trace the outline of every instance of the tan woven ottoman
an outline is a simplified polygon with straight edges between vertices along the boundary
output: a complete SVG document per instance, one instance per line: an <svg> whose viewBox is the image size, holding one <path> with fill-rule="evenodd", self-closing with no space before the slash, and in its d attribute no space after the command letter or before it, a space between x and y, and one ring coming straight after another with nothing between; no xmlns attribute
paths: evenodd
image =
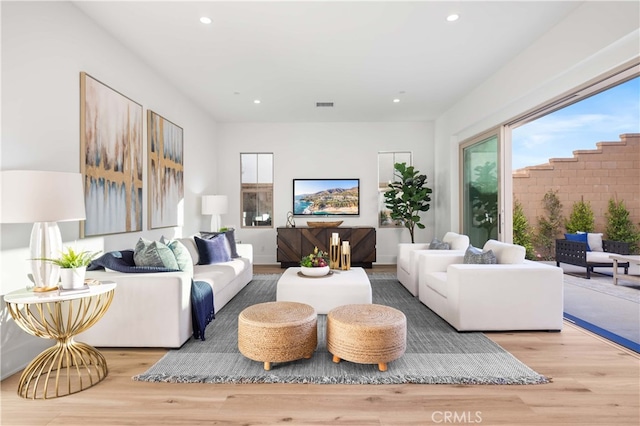
<svg viewBox="0 0 640 426"><path fill-rule="evenodd" d="M333 356L333 361L337 363L342 359L356 363L369 364L378 364L379 371L386 371L388 362L398 359L406 352L406 316L400 311L391 307L373 304L355 304L340 306L330 311L327 316L327 349Z"/></svg>
<svg viewBox="0 0 640 426"><path fill-rule="evenodd" d="M306 304L294 302L268 302L251 306L245 309L239 314L238 323L238 349L246 357L253 360L264 362L264 370L270 370L272 362L285 362L311 357L317 346L317 315L314 308Z"/></svg>

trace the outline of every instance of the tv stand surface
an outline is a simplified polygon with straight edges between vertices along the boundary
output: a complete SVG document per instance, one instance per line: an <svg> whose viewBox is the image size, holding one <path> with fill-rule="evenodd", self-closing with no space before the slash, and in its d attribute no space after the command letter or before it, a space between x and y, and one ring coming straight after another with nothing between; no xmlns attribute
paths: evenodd
<svg viewBox="0 0 640 426"><path fill-rule="evenodd" d="M351 248L351 265L372 268L372 264L376 261L376 230L372 227L333 227L322 228L302 226L304 227L277 227L277 261L281 263L281 268L298 266L302 257L312 253L315 247L328 253L330 240L333 233L338 233L341 241L348 241Z"/></svg>

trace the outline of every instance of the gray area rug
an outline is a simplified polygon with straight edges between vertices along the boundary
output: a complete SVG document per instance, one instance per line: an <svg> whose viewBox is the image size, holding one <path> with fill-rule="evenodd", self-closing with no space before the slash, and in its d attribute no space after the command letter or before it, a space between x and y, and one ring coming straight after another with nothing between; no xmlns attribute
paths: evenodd
<svg viewBox="0 0 640 426"><path fill-rule="evenodd" d="M179 349L170 351L147 371L132 378L139 381L182 383L304 383L331 384L393 384L408 383L431 384L537 384L548 383L549 379L535 372L481 333L471 332L459 333L415 298L397 281L395 274L383 273L369 276L372 286L374 303L392 306L404 312L407 318L407 351L401 358L389 363L387 372L378 372L377 365L359 364L344 361L334 364L325 344L325 329L326 315L318 315L318 347L312 358L285 363L273 363L271 371L265 371L261 362L251 361L240 354L237 348L237 316L243 309L253 304L275 300L278 274L255 275L253 280L216 315L216 319L206 328L206 341L190 339Z"/></svg>

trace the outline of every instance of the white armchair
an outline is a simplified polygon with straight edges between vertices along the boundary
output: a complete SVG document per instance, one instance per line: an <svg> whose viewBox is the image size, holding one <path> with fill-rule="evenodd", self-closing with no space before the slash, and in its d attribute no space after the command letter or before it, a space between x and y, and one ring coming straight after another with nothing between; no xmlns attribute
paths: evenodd
<svg viewBox="0 0 640 426"><path fill-rule="evenodd" d="M451 250L429 250L430 243L402 243L398 244L397 268L397 278L413 296L417 296L419 291L418 286L418 275L419 271L418 264L418 259L420 254L426 251L434 252L461 251L464 253L469 244L469 240L468 236L451 232L447 232L441 241L449 244Z"/></svg>
<svg viewBox="0 0 640 426"><path fill-rule="evenodd" d="M484 246L483 251L491 249L496 256L498 264L463 264L464 255L442 255L420 263L419 300L459 331L536 330L561 330L563 325L563 273L561 268L524 259L524 247L490 240Z"/></svg>

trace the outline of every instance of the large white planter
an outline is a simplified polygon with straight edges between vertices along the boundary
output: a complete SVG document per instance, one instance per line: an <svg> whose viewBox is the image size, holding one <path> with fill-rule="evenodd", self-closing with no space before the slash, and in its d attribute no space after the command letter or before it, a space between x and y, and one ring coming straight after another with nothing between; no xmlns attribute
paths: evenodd
<svg viewBox="0 0 640 426"><path fill-rule="evenodd" d="M61 268L60 271L61 281L61 285L63 289L78 289L84 287L84 283L86 272L86 266L75 268Z"/></svg>

